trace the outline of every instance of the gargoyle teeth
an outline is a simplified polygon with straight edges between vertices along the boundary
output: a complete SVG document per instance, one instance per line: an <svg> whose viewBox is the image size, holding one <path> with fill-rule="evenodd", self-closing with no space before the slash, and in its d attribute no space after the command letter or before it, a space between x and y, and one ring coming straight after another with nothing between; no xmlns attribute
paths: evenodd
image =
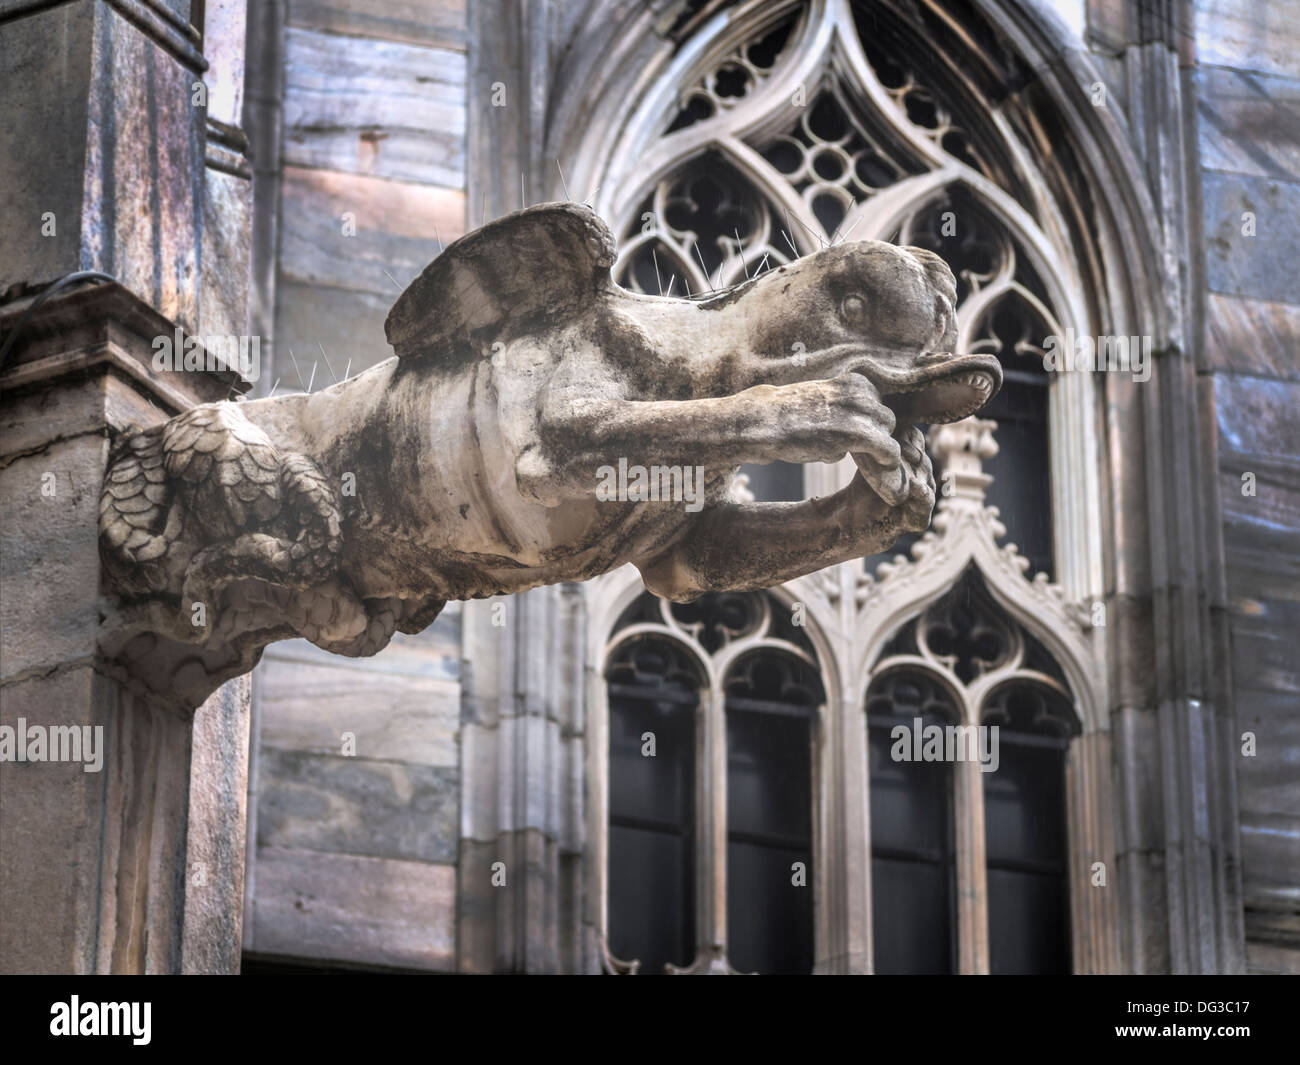
<svg viewBox="0 0 1300 1065"><path fill-rule="evenodd" d="M976 370L955 376L955 380L960 383L972 386L981 392L987 393L991 391L993 382L988 374Z"/></svg>

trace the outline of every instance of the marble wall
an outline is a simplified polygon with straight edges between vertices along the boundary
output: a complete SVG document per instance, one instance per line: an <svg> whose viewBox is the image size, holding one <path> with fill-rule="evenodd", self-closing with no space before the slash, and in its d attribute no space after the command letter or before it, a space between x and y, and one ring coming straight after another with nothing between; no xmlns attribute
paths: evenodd
<svg viewBox="0 0 1300 1065"><path fill-rule="evenodd" d="M345 965L442 970L455 968L457 844L460 809L461 605L454 603L420 636L398 636L373 659L345 660L300 641L272 645L255 673L254 747L250 765L249 872L246 887L245 951L249 957L324 959ZM279 392L320 387L391 357L383 326L390 305L445 244L464 233L466 0L288 0L279 19L264 20L250 35L250 47L282 64L281 79L264 79L263 94L279 111L279 158L258 214L279 229L268 268L274 273L274 371L259 384L264 393L279 381Z"/></svg>
<svg viewBox="0 0 1300 1065"><path fill-rule="evenodd" d="M1201 172L1205 275L1202 373L1213 377L1237 731L1255 734L1255 754L1241 756L1236 764L1248 967L1254 972L1300 971L1300 665L1300 339L1300 120L1300 1L1201 0L1196 6L1196 134Z"/></svg>

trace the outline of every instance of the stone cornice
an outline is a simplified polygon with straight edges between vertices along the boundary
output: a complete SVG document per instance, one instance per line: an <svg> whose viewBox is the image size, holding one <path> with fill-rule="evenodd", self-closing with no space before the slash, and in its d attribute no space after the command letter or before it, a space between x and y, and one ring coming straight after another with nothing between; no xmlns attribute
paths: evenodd
<svg viewBox="0 0 1300 1065"><path fill-rule="evenodd" d="M59 378L105 364L130 379L174 412L249 391L251 384L230 370L204 370L158 374L151 365L153 337L191 334L131 292L116 283L60 293L39 306L25 325L12 350L9 364L0 376L0 393L44 387ZM12 330L31 301L26 299L0 307L0 336Z"/></svg>

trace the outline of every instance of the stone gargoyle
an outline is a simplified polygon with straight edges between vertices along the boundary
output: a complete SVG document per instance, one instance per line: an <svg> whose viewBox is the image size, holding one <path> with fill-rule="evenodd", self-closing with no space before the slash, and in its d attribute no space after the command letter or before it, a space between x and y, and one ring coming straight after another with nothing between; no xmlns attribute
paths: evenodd
<svg viewBox="0 0 1300 1065"><path fill-rule="evenodd" d="M267 643L297 636L344 656L372 656L398 631L420 632L448 601L507 594L550 583L587 579L631 562L652 592L682 602L709 591L759 589L888 548L900 534L929 525L935 484L918 423L949 422L977 412L1002 384L999 363L989 355L955 353L954 275L933 252L865 240L828 247L715 296L690 299L633 294L613 282L615 247L610 229L585 206L549 203L503 217L453 243L400 295L385 324L396 357L320 392L203 405L114 443L101 497L100 537L108 607L102 646L114 666L147 691L192 708L224 680L251 669ZM793 503L743 502L734 478L740 463L832 462L852 454L861 475L834 495ZM703 496L694 507L673 499L614 498L596 489L619 460L642 467L702 469Z"/></svg>

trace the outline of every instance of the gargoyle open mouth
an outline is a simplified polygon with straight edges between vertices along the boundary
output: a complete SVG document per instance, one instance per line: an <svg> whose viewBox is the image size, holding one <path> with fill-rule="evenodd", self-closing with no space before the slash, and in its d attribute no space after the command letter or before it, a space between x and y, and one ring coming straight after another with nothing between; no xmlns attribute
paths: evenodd
<svg viewBox="0 0 1300 1065"><path fill-rule="evenodd" d="M997 394L1002 384L1002 370L996 358L988 355L936 355L934 364L920 367L905 375L879 382L883 401L895 414L899 425L923 423L938 424L953 422L975 413Z"/></svg>

